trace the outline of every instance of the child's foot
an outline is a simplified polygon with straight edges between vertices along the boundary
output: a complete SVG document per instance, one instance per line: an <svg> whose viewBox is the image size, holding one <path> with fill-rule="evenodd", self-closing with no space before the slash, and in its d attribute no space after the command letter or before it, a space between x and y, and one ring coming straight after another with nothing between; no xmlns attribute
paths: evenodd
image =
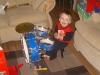
<svg viewBox="0 0 100 75"><path fill-rule="evenodd" d="M48 59L49 60L50 60L50 56L43 54L41 54L41 59L44 58Z"/></svg>
<svg viewBox="0 0 100 75"><path fill-rule="evenodd" d="M49 57L47 54L46 59L50 60L50 55Z"/></svg>
<svg viewBox="0 0 100 75"><path fill-rule="evenodd" d="M45 55L43 54L41 54L41 59L45 57Z"/></svg>

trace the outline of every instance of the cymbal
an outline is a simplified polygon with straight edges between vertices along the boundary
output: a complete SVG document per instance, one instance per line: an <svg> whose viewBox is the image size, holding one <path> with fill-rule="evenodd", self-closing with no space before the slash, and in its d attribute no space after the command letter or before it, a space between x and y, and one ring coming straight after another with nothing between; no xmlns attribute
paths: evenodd
<svg viewBox="0 0 100 75"><path fill-rule="evenodd" d="M34 29L34 25L31 23L25 22L27 23L22 23L16 26L15 30L19 33L26 33L32 31Z"/></svg>

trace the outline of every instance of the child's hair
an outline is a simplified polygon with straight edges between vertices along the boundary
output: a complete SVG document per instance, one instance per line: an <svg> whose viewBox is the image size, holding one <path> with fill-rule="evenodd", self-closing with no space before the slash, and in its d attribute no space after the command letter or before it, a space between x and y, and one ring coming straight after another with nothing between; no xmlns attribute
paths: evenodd
<svg viewBox="0 0 100 75"><path fill-rule="evenodd" d="M61 14L64 13L68 15L68 17L69 15L72 20L72 15L70 11L66 10L65 10L61 12L59 16L59 18Z"/></svg>

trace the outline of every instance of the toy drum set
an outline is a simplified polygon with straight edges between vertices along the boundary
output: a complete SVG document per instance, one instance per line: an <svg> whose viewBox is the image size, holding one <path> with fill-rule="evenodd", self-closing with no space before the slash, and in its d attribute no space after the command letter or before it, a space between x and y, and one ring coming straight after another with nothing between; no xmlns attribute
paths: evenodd
<svg viewBox="0 0 100 75"><path fill-rule="evenodd" d="M46 38L46 37L50 31L50 29L48 28L46 28L42 26L34 26L33 24L29 23L22 23L18 25L15 30L19 33L21 33L21 42L23 50L23 51L25 58L26 63L28 63L31 68L31 63L33 63L37 62L41 60L41 50L49 51L52 50L54 42L55 41L53 41L48 38ZM39 37L41 38L38 38Z"/></svg>

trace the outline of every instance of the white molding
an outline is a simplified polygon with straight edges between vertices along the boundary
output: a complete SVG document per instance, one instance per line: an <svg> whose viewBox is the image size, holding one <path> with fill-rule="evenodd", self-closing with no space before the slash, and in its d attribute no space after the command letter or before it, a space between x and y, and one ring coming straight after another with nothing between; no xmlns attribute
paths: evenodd
<svg viewBox="0 0 100 75"><path fill-rule="evenodd" d="M77 9L76 8L76 1L78 0L74 0L73 6L73 10Z"/></svg>

